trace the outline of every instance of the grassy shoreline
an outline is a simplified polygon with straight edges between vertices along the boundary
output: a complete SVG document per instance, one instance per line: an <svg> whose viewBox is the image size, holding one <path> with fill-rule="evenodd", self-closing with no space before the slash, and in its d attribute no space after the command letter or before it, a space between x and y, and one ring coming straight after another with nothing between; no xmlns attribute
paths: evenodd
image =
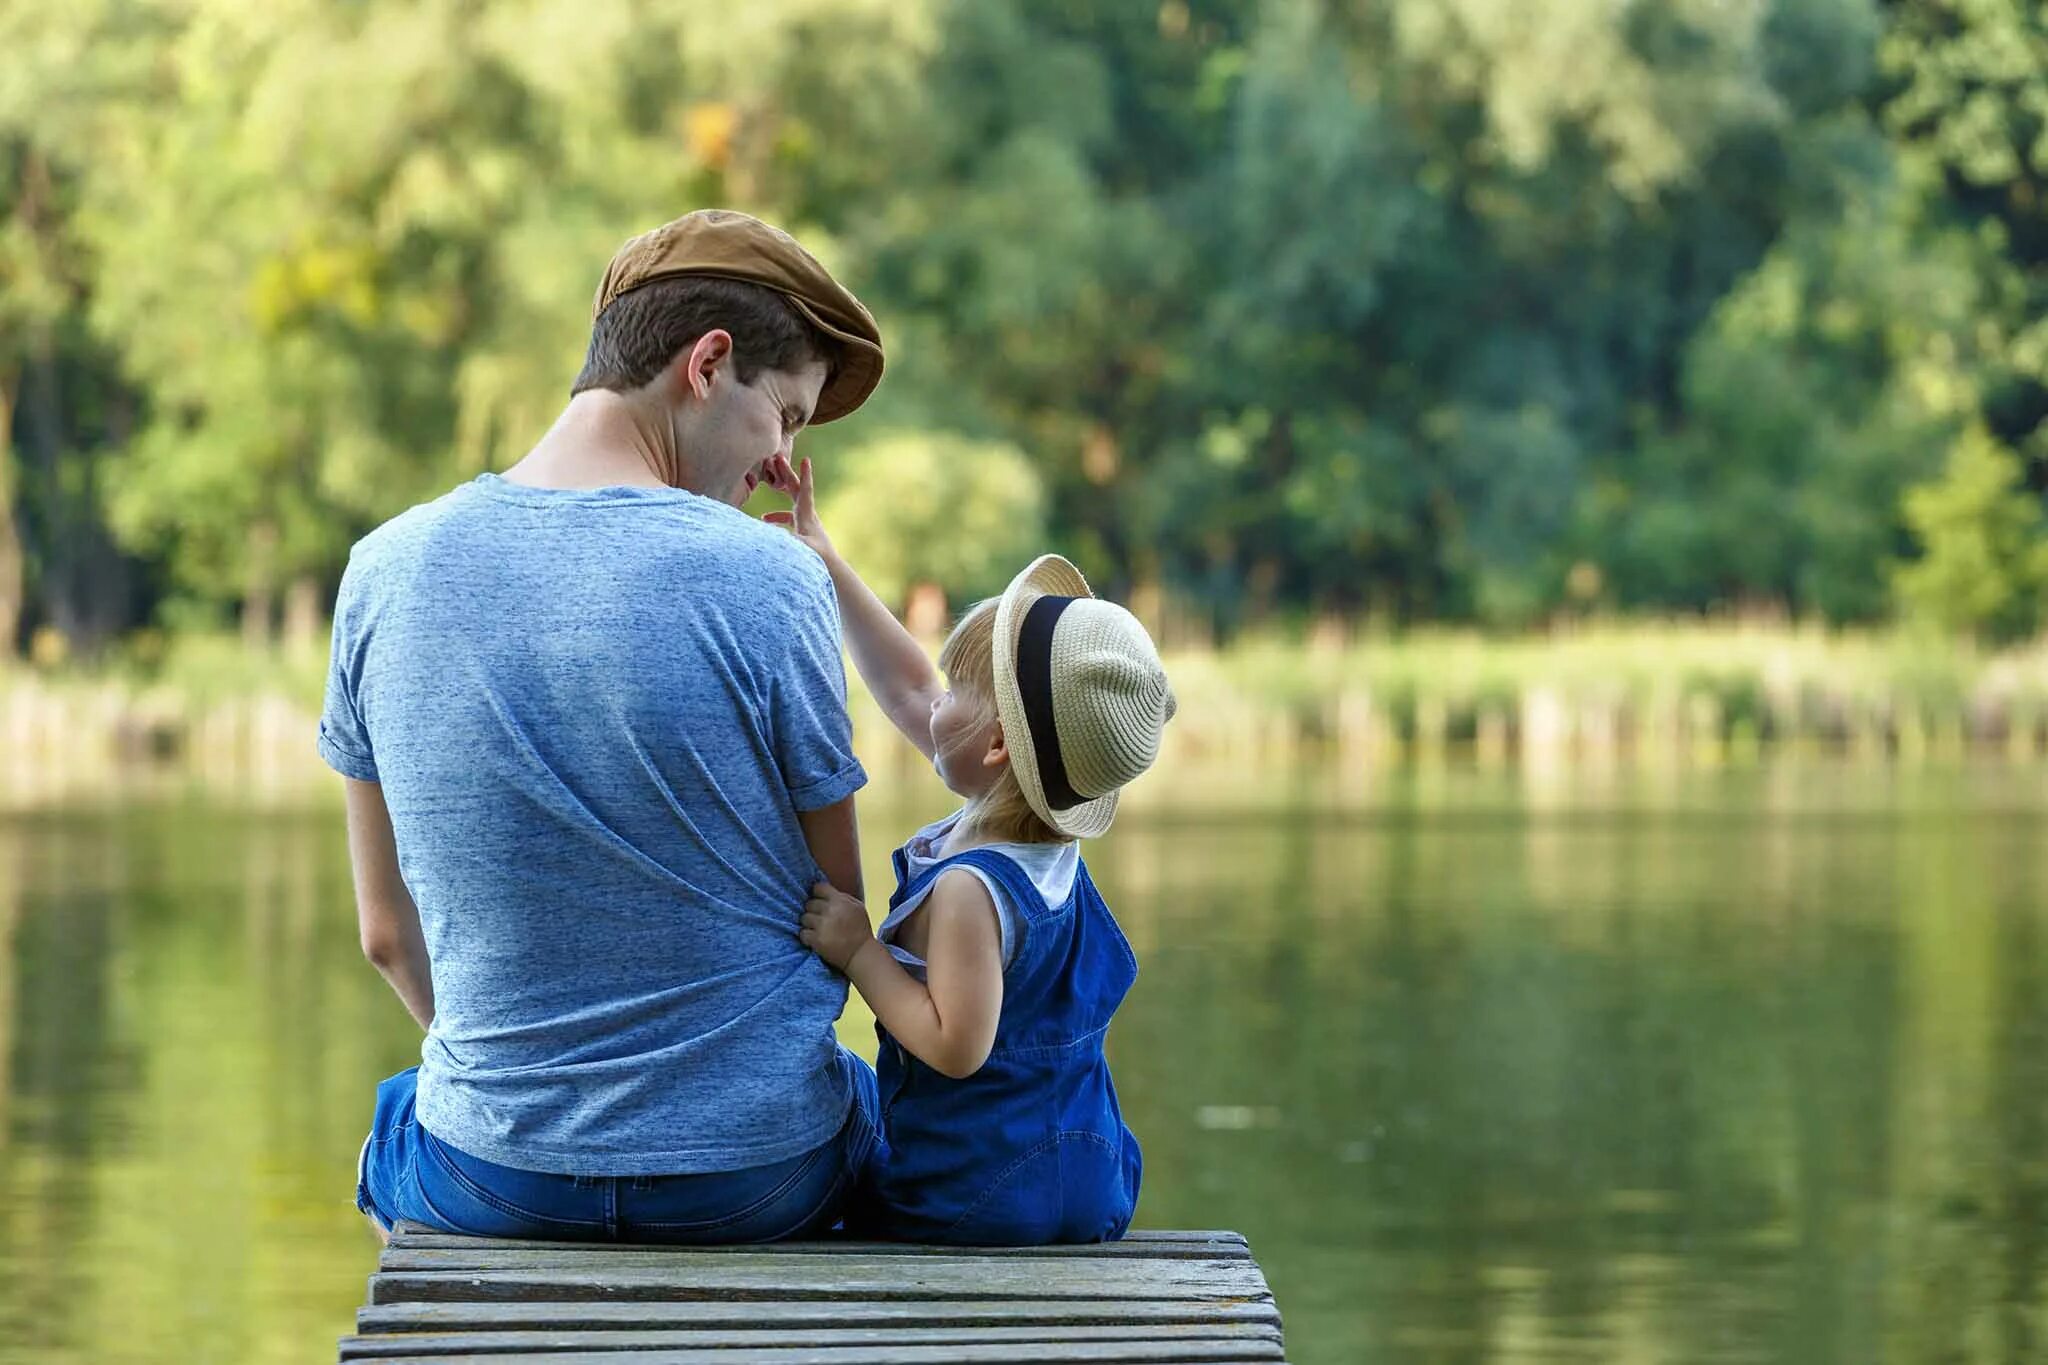
<svg viewBox="0 0 2048 1365"><path fill-rule="evenodd" d="M1786 747L1901 760L1993 752L2023 762L2048 757L2048 643L1995 652L1903 633L1686 622L1636 622L1508 639L1434 630L1340 644L1253 639L1219 651L1176 651L1166 658L1182 705L1161 753L1163 769L1338 767L1444 759L1491 764L1602 764L1650 760L1715 761ZM317 650L252 654L230 639L210 637L174 643L148 668L129 659L90 669L0 668L0 786L39 787L154 774L207 785L282 791L325 778L311 744L326 667ZM861 745L885 770L903 767L884 751L885 723L856 681L849 699Z"/></svg>

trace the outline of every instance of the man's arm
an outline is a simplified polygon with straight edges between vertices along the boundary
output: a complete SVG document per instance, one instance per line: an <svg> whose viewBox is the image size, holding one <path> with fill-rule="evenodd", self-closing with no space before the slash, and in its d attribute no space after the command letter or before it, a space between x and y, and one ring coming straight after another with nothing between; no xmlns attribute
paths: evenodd
<svg viewBox="0 0 2048 1365"><path fill-rule="evenodd" d="M873 935L865 906L829 887L816 887L806 905L799 938L852 982L888 1032L912 1054L951 1079L970 1077L984 1064L992 1048L1003 1000L1001 931L992 897L978 878L962 871L942 874L917 914L926 917L926 981L921 982L904 969Z"/></svg>
<svg viewBox="0 0 2048 1365"><path fill-rule="evenodd" d="M858 899L864 898L854 795L849 795L840 801L815 810L798 812L798 820L811 855L831 885Z"/></svg>
<svg viewBox="0 0 2048 1365"><path fill-rule="evenodd" d="M345 782L349 841L362 952L388 982L422 1029L430 1028L436 1011L427 952L416 906L400 874L394 834L380 784L347 778Z"/></svg>

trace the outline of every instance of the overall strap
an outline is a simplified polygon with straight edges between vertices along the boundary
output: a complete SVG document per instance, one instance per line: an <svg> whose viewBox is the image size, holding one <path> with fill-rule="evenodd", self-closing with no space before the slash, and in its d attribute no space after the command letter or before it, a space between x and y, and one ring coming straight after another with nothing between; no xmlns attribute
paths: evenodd
<svg viewBox="0 0 2048 1365"><path fill-rule="evenodd" d="M1027 920L1044 916L1051 909L1028 875L1012 859L992 849L983 847L969 849L946 858L928 867L916 877L906 882L903 877L907 865L900 848L896 854L898 886L889 903L892 911L914 898L923 895L937 878L947 871L960 867L971 867L989 877L1008 896L1020 919Z"/></svg>
<svg viewBox="0 0 2048 1365"><path fill-rule="evenodd" d="M932 870L934 874L955 866L970 866L988 876L1004 889L1020 917L1027 920L1041 918L1052 909L1033 881L1014 860L989 848L973 848L949 858Z"/></svg>
<svg viewBox="0 0 2048 1365"><path fill-rule="evenodd" d="M906 884L908 873L908 860L905 846L898 846L892 853L892 866L896 885L889 902L892 909L903 900L908 893L908 888Z"/></svg>

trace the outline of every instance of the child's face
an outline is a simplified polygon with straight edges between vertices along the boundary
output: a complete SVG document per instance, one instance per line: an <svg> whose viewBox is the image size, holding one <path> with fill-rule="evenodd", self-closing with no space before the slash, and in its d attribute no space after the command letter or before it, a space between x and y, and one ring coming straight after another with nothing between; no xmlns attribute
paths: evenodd
<svg viewBox="0 0 2048 1365"><path fill-rule="evenodd" d="M1000 767L987 761L999 727L997 721L985 717L984 709L960 698L951 687L933 701L930 724L936 770L949 789L960 796L972 798L987 791L1000 775Z"/></svg>

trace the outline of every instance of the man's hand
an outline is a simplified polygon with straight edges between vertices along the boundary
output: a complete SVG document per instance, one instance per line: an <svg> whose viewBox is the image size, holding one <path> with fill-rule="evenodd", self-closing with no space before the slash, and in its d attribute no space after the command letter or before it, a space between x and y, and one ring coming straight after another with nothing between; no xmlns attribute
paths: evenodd
<svg viewBox="0 0 2048 1365"><path fill-rule="evenodd" d="M863 903L824 882L814 884L801 918L800 940L843 975L853 957L863 945L874 940L868 914Z"/></svg>
<svg viewBox="0 0 2048 1365"><path fill-rule="evenodd" d="M787 457L778 454L768 467L768 479L771 486L794 500L793 509L766 513L763 519L769 523L785 527L829 564L835 560L836 552L816 513L811 460L806 456L799 468L793 469Z"/></svg>

